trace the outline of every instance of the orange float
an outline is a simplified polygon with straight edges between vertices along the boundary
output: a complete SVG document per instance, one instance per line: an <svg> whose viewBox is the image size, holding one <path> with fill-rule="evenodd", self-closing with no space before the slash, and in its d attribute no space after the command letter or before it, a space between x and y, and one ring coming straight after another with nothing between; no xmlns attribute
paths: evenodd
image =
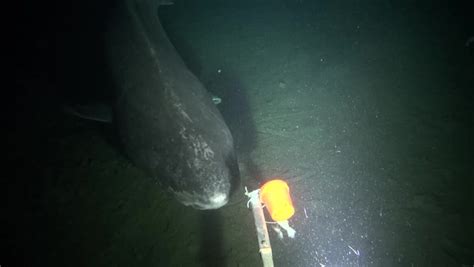
<svg viewBox="0 0 474 267"><path fill-rule="evenodd" d="M270 215L274 221L283 221L287 220L293 216L295 212L291 197L290 196L288 184L284 181L280 179L276 179L266 182L260 189L260 202L264 203Z"/></svg>

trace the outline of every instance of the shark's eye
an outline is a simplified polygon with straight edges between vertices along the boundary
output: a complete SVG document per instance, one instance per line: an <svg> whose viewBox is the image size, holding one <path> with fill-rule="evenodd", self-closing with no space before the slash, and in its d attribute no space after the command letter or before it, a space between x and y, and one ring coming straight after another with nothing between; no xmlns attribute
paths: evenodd
<svg viewBox="0 0 474 267"><path fill-rule="evenodd" d="M219 104L223 101L222 100L221 98L216 96L212 96L212 100L215 105Z"/></svg>

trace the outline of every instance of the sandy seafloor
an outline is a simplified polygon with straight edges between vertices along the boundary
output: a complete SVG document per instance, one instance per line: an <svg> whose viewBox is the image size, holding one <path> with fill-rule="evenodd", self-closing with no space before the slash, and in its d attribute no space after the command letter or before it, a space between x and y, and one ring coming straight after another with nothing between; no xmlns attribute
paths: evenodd
<svg viewBox="0 0 474 267"><path fill-rule="evenodd" d="M288 181L296 210L290 223L298 232L294 239L280 239L269 226L275 266L469 266L473 265L473 136L474 43L466 47L466 42L474 33L473 23L463 16L470 12L449 5L386 1L215 1L179 1L160 10L161 19L172 41L189 67L212 93L223 99L219 107L234 135L244 185L254 190L263 180L278 176ZM123 154L112 127L75 118L56 111L55 104L29 89L35 82L44 82L41 73L22 83L27 93L15 99L16 120L8 130L9 163L15 170L12 180L7 183L4 243L12 260L31 266L261 266L251 212L246 207L246 197L236 195L229 205L217 211L196 211L178 204L143 173L132 165ZM70 90L100 91L102 83L94 84L95 67L85 59L72 70L80 73L73 82L73 74L57 83L58 87L70 85ZM80 52L81 57L91 56L86 50ZM68 38L74 40L74 27Z"/></svg>

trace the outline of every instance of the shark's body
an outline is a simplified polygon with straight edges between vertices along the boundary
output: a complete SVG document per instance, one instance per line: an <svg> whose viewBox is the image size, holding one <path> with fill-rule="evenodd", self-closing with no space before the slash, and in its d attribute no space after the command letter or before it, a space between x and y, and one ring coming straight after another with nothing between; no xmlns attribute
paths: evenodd
<svg viewBox="0 0 474 267"><path fill-rule="evenodd" d="M134 163L159 181L165 188L170 190L181 203L199 209L213 209L221 207L227 203L231 193L240 183L238 165L234 151L232 135L208 93L201 83L186 66L169 40L158 18L157 10L160 2L156 0L121 0L120 4L114 12L108 28L106 47L113 78L118 88L114 119L127 154Z"/></svg>

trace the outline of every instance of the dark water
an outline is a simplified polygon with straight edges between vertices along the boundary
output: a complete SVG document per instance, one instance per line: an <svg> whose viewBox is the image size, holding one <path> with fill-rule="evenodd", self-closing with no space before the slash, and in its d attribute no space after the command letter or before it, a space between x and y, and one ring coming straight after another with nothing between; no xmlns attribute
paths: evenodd
<svg viewBox="0 0 474 267"><path fill-rule="evenodd" d="M219 107L234 135L245 185L253 189L264 180L278 176L289 181L296 212L290 223L297 231L296 239L279 239L270 226L275 266L470 266L474 264L473 245L473 169L472 165L473 135L474 43L467 42L474 34L471 6L458 3L395 1L192 1L183 0L160 10L160 16L171 39L187 64L212 93L223 99ZM230 205L218 211L200 212L179 205L131 163L122 152L113 127L71 117L61 111L62 103L111 102L113 91L103 56L103 33L108 12L114 2L31 3L21 7L22 13L11 25L13 32L8 64L15 70L13 90L4 87L4 128L6 133L7 159L2 185L5 197L2 220L3 266L261 266L251 212L246 209L244 196L236 196Z"/></svg>

